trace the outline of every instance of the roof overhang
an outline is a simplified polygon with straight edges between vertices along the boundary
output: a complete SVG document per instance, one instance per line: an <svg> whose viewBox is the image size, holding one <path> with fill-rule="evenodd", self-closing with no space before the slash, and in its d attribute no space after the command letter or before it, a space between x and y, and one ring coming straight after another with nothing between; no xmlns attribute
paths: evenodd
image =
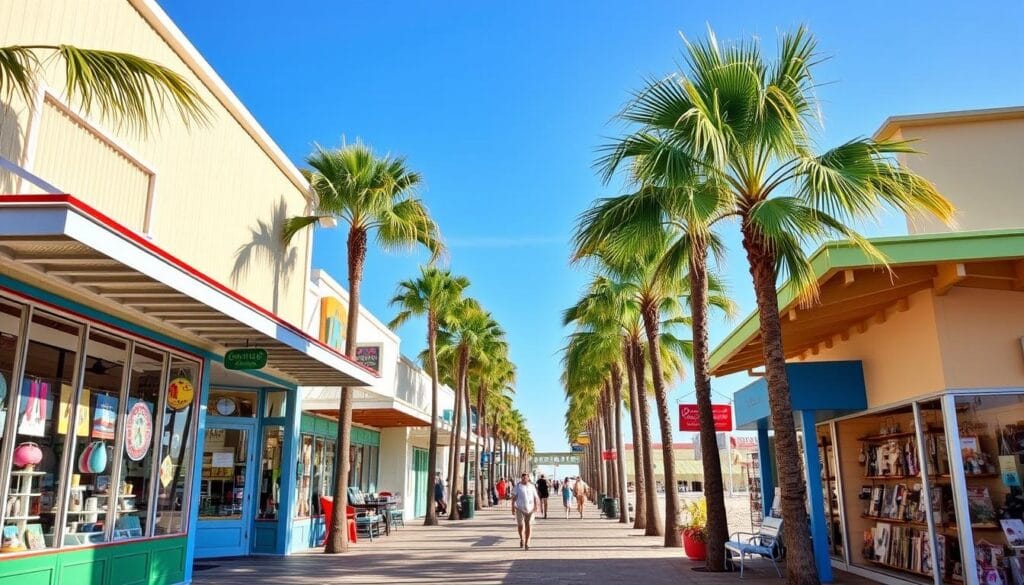
<svg viewBox="0 0 1024 585"><path fill-rule="evenodd" d="M401 399L376 392L372 387L357 389L353 389L353 422L367 426L379 428L406 427L430 427L430 415ZM304 411L310 411L337 419L341 389L337 387L303 387L301 391L301 406Z"/></svg>
<svg viewBox="0 0 1024 585"><path fill-rule="evenodd" d="M849 242L835 242L824 245L810 257L819 288L818 298L812 303L801 303L797 287L790 283L778 289L784 349L787 359L793 359L823 343L829 348L836 338L868 326L872 320L883 322L890 311L907 310L909 295L922 290L935 289L936 294L944 294L953 286L1002 290L1024 290L1024 230L993 230L882 238L870 240L887 260L888 269ZM761 367L763 362L758 313L754 312L726 337L711 355L710 372L718 376Z"/></svg>
<svg viewBox="0 0 1024 585"><path fill-rule="evenodd" d="M133 231L121 225L72 196L62 195L12 195L0 197L0 250L12 272L26 273L95 300L104 306L115 306L146 324L157 324L182 340L218 353L231 348L258 347L268 350L267 372L299 385L365 386L372 383L376 374L325 345L294 326L181 261Z"/></svg>
<svg viewBox="0 0 1024 585"><path fill-rule="evenodd" d="M893 138L901 129L917 127L972 123L1024 118L1024 105L998 108L981 109L893 116L886 119L874 135L875 140L887 140Z"/></svg>

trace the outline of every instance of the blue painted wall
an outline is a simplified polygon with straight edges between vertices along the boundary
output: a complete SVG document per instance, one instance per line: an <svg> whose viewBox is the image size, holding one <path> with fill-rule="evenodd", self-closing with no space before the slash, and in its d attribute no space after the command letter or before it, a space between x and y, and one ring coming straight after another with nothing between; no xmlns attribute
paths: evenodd
<svg viewBox="0 0 1024 585"><path fill-rule="evenodd" d="M811 362L787 364L786 369L789 381L792 406L793 411L853 411L867 409L867 404L862 365L860 361L835 361L831 362ZM737 391L734 396L736 428L742 430L757 430L757 421L770 417L766 378L761 378Z"/></svg>

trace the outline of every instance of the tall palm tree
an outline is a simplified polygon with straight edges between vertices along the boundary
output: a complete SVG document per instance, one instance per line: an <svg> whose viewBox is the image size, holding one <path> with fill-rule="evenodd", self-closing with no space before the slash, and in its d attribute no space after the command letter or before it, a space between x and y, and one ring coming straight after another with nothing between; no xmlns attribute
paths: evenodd
<svg viewBox="0 0 1024 585"><path fill-rule="evenodd" d="M314 191L312 215L287 218L282 236L286 244L298 233L324 220L334 220L347 225L348 316L344 355L355 360L358 331L361 284L370 234L375 235L377 244L387 250L408 249L417 244L425 245L435 259L443 250L439 231L422 201L411 194L421 181L419 174L409 169L403 157L376 156L371 148L358 143L327 151L319 146L305 161L311 167L303 172ZM342 387L339 406L338 451L334 492L335 505L331 520L331 538L324 549L326 553L346 552L348 547L345 512L347 504L350 438L352 422L352 392Z"/></svg>
<svg viewBox="0 0 1024 585"><path fill-rule="evenodd" d="M492 438L492 427L489 414L494 404L514 392L516 370L514 365L508 358L508 344L500 343L494 345L487 350L489 354L485 361L486 365L479 374L479 382L476 393L479 430L477 436L477 460L482 468L482 452ZM477 509L481 509L484 504L489 505L489 500L486 496L493 485L493 474L489 465L488 479L491 485L487 487L484 483L482 470L477 473L476 502ZM492 463L492 457L488 457L488 464Z"/></svg>
<svg viewBox="0 0 1024 585"><path fill-rule="evenodd" d="M399 282L397 293L389 304L400 307L400 311L388 325L392 329L398 328L412 317L425 315L427 320L427 359L431 375L431 421L428 457L428 467L432 477L437 468L439 379L437 352L437 332L439 327L447 318L461 300L463 292L470 284L467 278L453 275L448 271L432 266L421 266L419 278ZM428 482L426 493L419 496L425 496L428 504L424 525L430 526L438 523L433 494L434 487L432 482Z"/></svg>
<svg viewBox="0 0 1024 585"><path fill-rule="evenodd" d="M196 123L205 123L212 112L200 94L183 76L160 64L131 54L113 51L81 48L69 45L0 45L0 99L8 99L18 94L30 105L34 99L33 94L46 63L52 60L60 60L64 65L64 93L67 98L77 103L86 115L98 114L118 125L145 132L152 126L154 114L162 113L168 106L172 107L187 126Z"/></svg>
<svg viewBox="0 0 1024 585"><path fill-rule="evenodd" d="M634 152L631 179L641 187L637 192L602 200L589 211L578 236L578 248L584 252L605 249L607 254L635 251L645 245L669 240L659 269L664 272L686 272L689 279L690 301L693 335L694 384L700 424L700 436L703 444L715 444L716 432L712 410L711 385L708 369L709 345L708 336L709 288L708 257L709 246L719 256L724 248L711 226L725 217L727 194L716 182L700 179L700 173L686 164L690 161L652 161ZM701 451L707 510L708 545L707 566L712 571L726 570L724 545L729 535L720 454L717 449L706 449ZM658 137L650 136L650 144L656 148ZM722 306L729 315L734 311L730 304Z"/></svg>
<svg viewBox="0 0 1024 585"><path fill-rule="evenodd" d="M780 271L802 287L804 302L814 301L816 282L804 248L813 243L837 237L848 239L882 264L886 259L851 226L876 216L885 204L905 213L923 212L951 222L954 208L929 182L896 163L894 155L913 151L907 142L855 138L819 154L811 137L819 112L812 72L820 59L814 38L803 26L780 37L777 57L771 63L763 57L757 42L741 42L721 47L712 31L703 41L686 43L685 71L668 78L651 81L625 108L620 116L640 128L610 148L601 163L609 174L623 161L637 154L659 165L680 161L726 187L726 213L739 219L743 246L755 290L782 500L789 582L818 584L805 507L806 487L803 481L785 361L776 287Z"/></svg>

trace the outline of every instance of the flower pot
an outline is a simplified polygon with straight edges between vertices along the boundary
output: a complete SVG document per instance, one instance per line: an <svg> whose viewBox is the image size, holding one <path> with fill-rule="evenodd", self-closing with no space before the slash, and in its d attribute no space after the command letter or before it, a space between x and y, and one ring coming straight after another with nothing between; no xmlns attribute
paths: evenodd
<svg viewBox="0 0 1024 585"><path fill-rule="evenodd" d="M706 559L707 546L705 542L694 538L688 535L687 531L683 531L682 534L683 549L685 554L689 559L697 561L702 561Z"/></svg>

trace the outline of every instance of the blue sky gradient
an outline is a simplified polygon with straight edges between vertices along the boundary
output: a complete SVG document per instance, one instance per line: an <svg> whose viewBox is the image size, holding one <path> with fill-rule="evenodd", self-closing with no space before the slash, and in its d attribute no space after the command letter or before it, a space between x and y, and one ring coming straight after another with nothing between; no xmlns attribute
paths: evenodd
<svg viewBox="0 0 1024 585"><path fill-rule="evenodd" d="M773 53L778 32L807 23L827 59L817 68L824 125L818 141L822 148L874 132L889 115L1024 104L1024 3L1003 1L976 6L961 2L725 2L721 3L574 1L467 2L266 0L207 2L160 0L166 10L282 148L299 165L315 143L332 146L359 138L381 151L403 154L427 179L422 194L449 243L451 269L472 279L471 291L506 327L519 373L517 402L526 415L539 451L566 450L558 350L565 339L559 312L575 300L587 275L568 266L569 240L576 216L597 196L616 194L616 185L603 186L592 169L596 148L622 130L609 120L646 76L669 74L680 60L681 34L697 39L712 25L720 39L760 37L765 53ZM385 322L394 315L387 303L398 281L414 275L425 254L387 255L373 250L368 259L362 302ZM753 306L749 277L734 228L726 232L732 252L723 270L744 316ZM313 263L344 281L344 231L318 230ZM424 324L415 321L400 329L403 353L414 356L424 345ZM871 234L904 234L903 219L890 214L865 230ZM743 375L714 381L715 391L725 398L747 381ZM712 344L722 339L734 324L717 318L712 329ZM693 394L685 380L673 389L672 400Z"/></svg>

